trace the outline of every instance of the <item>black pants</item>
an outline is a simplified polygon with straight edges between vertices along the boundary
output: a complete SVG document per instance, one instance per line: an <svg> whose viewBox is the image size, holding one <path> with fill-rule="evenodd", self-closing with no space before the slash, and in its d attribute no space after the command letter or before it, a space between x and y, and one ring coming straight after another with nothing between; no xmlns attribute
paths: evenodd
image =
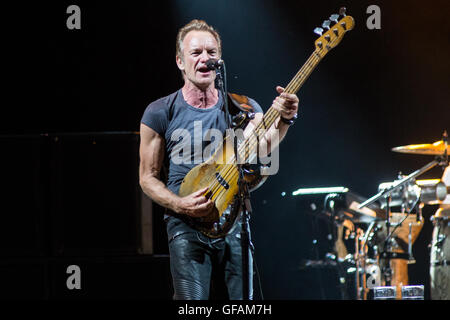
<svg viewBox="0 0 450 320"><path fill-rule="evenodd" d="M169 241L170 263L174 289L174 300L205 300L209 299L220 300L241 300L243 296L242 289L242 268L241 225L239 220L233 231L223 238L212 239L191 228L178 218L171 216L166 221ZM252 254L249 255L250 300L253 295L253 271Z"/></svg>

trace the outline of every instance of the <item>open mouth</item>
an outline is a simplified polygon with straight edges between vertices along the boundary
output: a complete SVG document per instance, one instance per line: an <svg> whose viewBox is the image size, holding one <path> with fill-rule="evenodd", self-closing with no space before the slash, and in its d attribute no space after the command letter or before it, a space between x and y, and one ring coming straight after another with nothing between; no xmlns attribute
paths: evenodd
<svg viewBox="0 0 450 320"><path fill-rule="evenodd" d="M211 70L205 66L203 67L201 67L197 69L198 72L203 73L209 73Z"/></svg>

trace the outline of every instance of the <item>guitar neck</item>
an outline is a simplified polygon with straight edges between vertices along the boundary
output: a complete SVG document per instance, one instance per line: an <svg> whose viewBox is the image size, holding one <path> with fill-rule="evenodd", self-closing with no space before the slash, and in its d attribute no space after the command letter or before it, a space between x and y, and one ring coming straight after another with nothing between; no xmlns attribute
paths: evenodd
<svg viewBox="0 0 450 320"><path fill-rule="evenodd" d="M312 72L318 64L322 58L315 50L311 55L307 61L297 73L285 88L285 92L293 94L296 94L301 87ZM280 116L279 112L272 107L271 106L264 116L264 119L260 126L263 128L269 129L270 127L276 120Z"/></svg>
<svg viewBox="0 0 450 320"><path fill-rule="evenodd" d="M330 20L324 21L323 26L328 29L322 36L323 28L316 28L315 32L321 35L315 42L315 50L306 62L285 88L285 92L295 94L300 88L324 56L333 48L338 45L346 32L353 29L354 25L354 19L350 16L345 16L345 8L341 8L339 14L334 14L330 16ZM280 116L279 112L271 106L268 111L264 114L262 121L253 129L253 134L239 147L237 156L246 162L255 155L260 141L265 135L269 129ZM344 16L339 22L337 20L340 14ZM336 24L331 27L330 22L335 20Z"/></svg>
<svg viewBox="0 0 450 320"><path fill-rule="evenodd" d="M263 138L269 129L280 116L279 112L271 106L264 115L262 121L253 129L253 133L245 142L242 148L239 149L239 157L246 162L248 161L250 156L256 152L258 141ZM323 56L314 51L309 58L285 88L285 92L293 94L297 93L300 88L321 60Z"/></svg>

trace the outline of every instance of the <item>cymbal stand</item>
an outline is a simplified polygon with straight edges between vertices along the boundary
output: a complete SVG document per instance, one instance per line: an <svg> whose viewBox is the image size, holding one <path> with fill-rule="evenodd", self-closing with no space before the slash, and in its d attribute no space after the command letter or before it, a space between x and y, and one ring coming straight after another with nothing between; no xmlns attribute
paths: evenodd
<svg viewBox="0 0 450 320"><path fill-rule="evenodd" d="M388 187L382 190L377 194L373 196L359 205L358 208L360 209L367 206L382 198L388 199L386 198L391 195L395 190L406 184L420 175L431 169L437 165L442 165L442 160L441 162L442 157L438 156L436 159L410 174L402 179L397 180ZM389 202L390 205L390 201Z"/></svg>
<svg viewBox="0 0 450 320"><path fill-rule="evenodd" d="M362 230L358 228L356 231L355 242L355 265L356 269L355 273L356 281L356 298L357 300L361 300L361 293L364 288L364 279L361 287L361 284L360 269L362 269L361 262L361 258L362 256L360 248L360 244L359 242L362 235Z"/></svg>
<svg viewBox="0 0 450 320"><path fill-rule="evenodd" d="M384 247L384 253L386 253L386 260L385 258L386 263L385 266L382 271L384 274L385 280L385 284L386 286L390 286L391 279L392 275L392 270L390 267L390 260L391 246L391 242L390 223L390 204L391 198L390 194L385 198L386 200L386 220L387 236Z"/></svg>
<svg viewBox="0 0 450 320"><path fill-rule="evenodd" d="M355 243L355 254L356 276L356 287L357 295L356 293L357 300L367 300L367 297L372 284L368 285L366 273L368 257L367 255L368 251L368 241L372 231L376 227L376 223L374 220L369 226L365 232L362 229L358 228L356 232Z"/></svg>

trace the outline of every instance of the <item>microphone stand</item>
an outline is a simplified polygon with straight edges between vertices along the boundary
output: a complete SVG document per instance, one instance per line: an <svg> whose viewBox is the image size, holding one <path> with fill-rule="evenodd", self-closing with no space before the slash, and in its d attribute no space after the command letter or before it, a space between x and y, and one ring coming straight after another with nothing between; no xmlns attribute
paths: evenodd
<svg viewBox="0 0 450 320"><path fill-rule="evenodd" d="M236 162L239 173L238 184L239 189L238 194L240 205L242 209L241 216L241 230L240 234L241 238L242 268L242 300L250 300L251 297L252 283L250 275L252 273L250 261L250 247L253 251L253 248L250 237L249 228L249 223L251 211L252 211L250 201L250 194L248 186L244 179L244 171L241 164L238 161L237 136L233 135L233 139L234 153L236 158ZM219 66L215 66L216 74L216 83L218 88L221 92L224 100L224 106L228 129L232 129L232 119L229 111L227 90L226 71L225 63L223 61Z"/></svg>
<svg viewBox="0 0 450 320"><path fill-rule="evenodd" d="M222 60L222 64L218 66L214 66L214 68L216 72L216 83L219 90L221 91L224 102L224 106L226 118L227 126L230 130L232 127L232 123L231 116L229 112L228 99L227 91L226 76L226 71L225 64Z"/></svg>
<svg viewBox="0 0 450 320"><path fill-rule="evenodd" d="M239 189L239 196L241 204L242 209L241 216L241 240L242 262L242 288L243 292L242 299L245 300L250 300L252 287L251 283L252 283L250 275L253 274L251 269L250 258L250 248L252 248L249 230L249 223L251 212L250 195L247 183L243 180L243 171L240 164L238 165L239 169L239 177L238 181Z"/></svg>

